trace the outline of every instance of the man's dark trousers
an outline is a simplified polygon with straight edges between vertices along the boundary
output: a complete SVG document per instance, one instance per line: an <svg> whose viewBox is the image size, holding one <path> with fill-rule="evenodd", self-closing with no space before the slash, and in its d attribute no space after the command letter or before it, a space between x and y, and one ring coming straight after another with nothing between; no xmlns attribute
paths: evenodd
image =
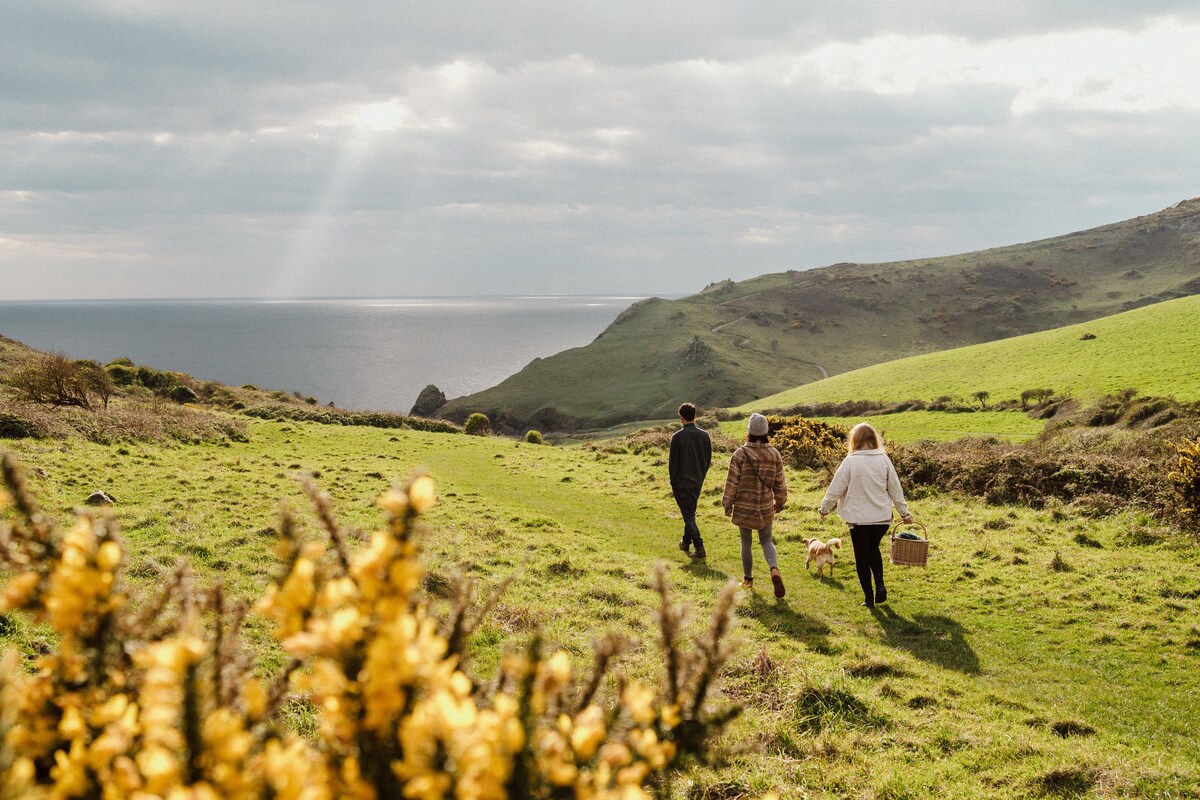
<svg viewBox="0 0 1200 800"><path fill-rule="evenodd" d="M694 545L695 551L699 554L705 553L705 547L696 521L697 507L700 495L700 488L674 487L673 492L674 498L680 510L684 524L684 531L682 541L683 549L687 549Z"/></svg>

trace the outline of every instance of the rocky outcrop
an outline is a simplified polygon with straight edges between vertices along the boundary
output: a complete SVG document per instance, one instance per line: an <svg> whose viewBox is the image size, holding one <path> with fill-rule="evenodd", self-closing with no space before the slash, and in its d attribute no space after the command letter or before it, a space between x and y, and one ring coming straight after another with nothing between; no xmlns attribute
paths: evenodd
<svg viewBox="0 0 1200 800"><path fill-rule="evenodd" d="M428 384L420 393L410 412L410 416L429 417L435 416L436 412L446 404L447 399L444 393L433 384Z"/></svg>

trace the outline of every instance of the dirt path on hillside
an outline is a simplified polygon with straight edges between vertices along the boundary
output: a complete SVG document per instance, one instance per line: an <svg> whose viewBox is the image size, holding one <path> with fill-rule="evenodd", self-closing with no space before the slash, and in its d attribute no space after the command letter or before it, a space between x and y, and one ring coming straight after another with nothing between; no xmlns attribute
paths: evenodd
<svg viewBox="0 0 1200 800"><path fill-rule="evenodd" d="M750 342L749 338L739 334L725 332L724 329L748 318L747 314L736 319L715 326L710 329L713 334L731 336L735 338L734 347L740 349L746 349L759 354L787 360L795 363L814 368L820 373L822 380L829 377L828 371L822 366L816 363L776 353L770 353L745 347Z"/></svg>

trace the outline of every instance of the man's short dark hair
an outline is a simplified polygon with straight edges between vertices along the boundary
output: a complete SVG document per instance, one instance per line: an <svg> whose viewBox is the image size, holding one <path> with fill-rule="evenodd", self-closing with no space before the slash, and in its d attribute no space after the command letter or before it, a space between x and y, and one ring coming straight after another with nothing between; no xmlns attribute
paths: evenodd
<svg viewBox="0 0 1200 800"><path fill-rule="evenodd" d="M696 416L697 411L695 405L689 402L685 402L678 409L679 416L686 421L694 421Z"/></svg>

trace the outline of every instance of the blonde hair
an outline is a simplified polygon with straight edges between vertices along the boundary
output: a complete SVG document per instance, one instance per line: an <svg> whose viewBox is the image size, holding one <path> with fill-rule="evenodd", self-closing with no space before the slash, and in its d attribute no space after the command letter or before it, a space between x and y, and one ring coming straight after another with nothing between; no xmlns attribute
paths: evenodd
<svg viewBox="0 0 1200 800"><path fill-rule="evenodd" d="M868 423L864 422L853 427L848 436L848 451L852 453L859 450L872 449L878 449L883 447L882 437L874 427Z"/></svg>

